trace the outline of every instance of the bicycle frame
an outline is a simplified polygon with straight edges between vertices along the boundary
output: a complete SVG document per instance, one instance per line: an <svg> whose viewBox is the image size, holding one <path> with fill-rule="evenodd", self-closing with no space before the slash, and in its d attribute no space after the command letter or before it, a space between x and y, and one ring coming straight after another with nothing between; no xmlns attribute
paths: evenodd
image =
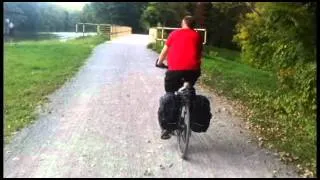
<svg viewBox="0 0 320 180"><path fill-rule="evenodd" d="M194 88L190 86L190 83L186 82L185 82L182 88L181 88L175 93L181 100L180 114L184 113L184 117L179 117L178 124L178 129L176 130L177 134L178 142L179 150L180 148L182 158L185 159L186 157L189 141L190 135L191 137L190 120L190 109L191 103L190 103L192 96L196 94L195 93ZM185 144L183 148L181 146L181 140L185 141Z"/></svg>

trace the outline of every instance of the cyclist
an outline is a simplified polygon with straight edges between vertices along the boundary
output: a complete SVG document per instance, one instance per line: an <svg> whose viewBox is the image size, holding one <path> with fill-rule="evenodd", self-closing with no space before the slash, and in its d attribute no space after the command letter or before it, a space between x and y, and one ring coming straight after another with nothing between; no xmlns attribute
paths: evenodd
<svg viewBox="0 0 320 180"><path fill-rule="evenodd" d="M192 86L194 85L201 73L200 67L201 63L202 39L199 33L194 30L195 23L195 19L191 16L187 16L183 18L181 24L181 28L171 32L159 56L157 64L160 66L163 65L166 56L167 58L168 71L165 73L165 77L164 84L166 93L173 93L179 89L183 84L182 79L190 82ZM161 135L161 139L169 139L171 132L167 130L162 130Z"/></svg>

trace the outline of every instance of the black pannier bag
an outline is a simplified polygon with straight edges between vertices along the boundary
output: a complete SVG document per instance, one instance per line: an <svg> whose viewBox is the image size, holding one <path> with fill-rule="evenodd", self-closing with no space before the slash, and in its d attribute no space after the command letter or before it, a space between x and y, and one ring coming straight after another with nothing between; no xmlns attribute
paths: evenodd
<svg viewBox="0 0 320 180"><path fill-rule="evenodd" d="M179 115L180 101L177 96L174 95L174 93L166 93L165 95L160 98L160 105L158 111L158 118L161 129L172 130L170 131L178 129L177 128L177 123Z"/></svg>
<svg viewBox="0 0 320 180"><path fill-rule="evenodd" d="M192 131L200 133L201 132L206 132L210 124L210 121L212 117L212 115L210 111L210 101L204 96L200 95L196 95L192 102L191 100L190 117L190 127Z"/></svg>

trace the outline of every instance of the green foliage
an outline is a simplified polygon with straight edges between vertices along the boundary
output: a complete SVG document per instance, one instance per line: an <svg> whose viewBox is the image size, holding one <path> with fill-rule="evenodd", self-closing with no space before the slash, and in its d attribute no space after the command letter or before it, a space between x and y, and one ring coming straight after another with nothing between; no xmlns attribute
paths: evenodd
<svg viewBox="0 0 320 180"><path fill-rule="evenodd" d="M159 22L163 26L170 26L175 27L180 26L181 21L184 16L190 14L190 13L187 9L187 8L190 3L182 2L150 2L147 7L144 11L142 16L142 20L146 25L146 27L153 27L157 25Z"/></svg>
<svg viewBox="0 0 320 180"><path fill-rule="evenodd" d="M13 22L15 26L17 31L26 32L26 31L37 32L41 31L44 32L71 31L74 31L75 23L79 23L80 13L78 12L69 12L65 10L61 7L59 7L53 4L44 2L4 2L4 18L9 18L11 22Z"/></svg>
<svg viewBox="0 0 320 180"><path fill-rule="evenodd" d="M315 42L316 38L315 29L315 11L308 4L298 3L256 3L255 12L249 13L241 20L237 26L237 34L233 39L241 45L242 53L242 61L257 68L268 70L276 73L279 87L273 94L263 95L267 101L261 100L255 102L255 107L264 106L268 112L263 115L273 119L277 119L286 130L284 133L288 140L297 143L297 138L300 138L299 147L287 146L286 142L279 144L280 148L292 151L302 157L304 162L312 162L315 158L315 130L316 108L316 50ZM303 150L308 149L306 153Z"/></svg>
<svg viewBox="0 0 320 180"><path fill-rule="evenodd" d="M233 3L217 2L213 3L203 2L198 3L192 2L179 3L175 2L153 2L148 4L147 8L145 9L141 18L143 23L146 28L157 26L159 22L163 26L176 27L180 27L181 21L184 16L189 15L193 15L196 19L197 26L195 27L206 28L207 30L207 45L213 45L218 47L236 49L238 48L236 44L232 41L233 36L235 33L234 29L238 19L241 14L250 11L246 4L241 2Z"/></svg>
<svg viewBox="0 0 320 180"><path fill-rule="evenodd" d="M243 2L231 2L227 3L223 2L215 2L208 5L207 12L207 16L205 22L205 26L208 31L207 40L209 45L216 46L216 47L232 49L238 50L238 46L232 42L232 39L235 34L235 27L241 14L244 14L250 11L246 4Z"/></svg>
<svg viewBox="0 0 320 180"><path fill-rule="evenodd" d="M83 17L83 21L99 23L108 24L113 24L129 26L133 28L133 32L143 32L143 26L141 23L140 18L147 3L143 2L92 2L83 9L83 13L86 15Z"/></svg>
<svg viewBox="0 0 320 180"><path fill-rule="evenodd" d="M234 38L241 46L243 53L243 58L247 63L259 68L270 70L277 72L279 82L282 91L294 91L297 95L297 100L305 106L305 108L311 111L308 113L313 113L315 100L315 29L314 12L310 11L306 6L296 3L256 3L256 9L260 14L254 13L250 13L237 25L238 33Z"/></svg>
<svg viewBox="0 0 320 180"><path fill-rule="evenodd" d="M5 18L10 18L16 26L18 31L35 31L37 32L42 31L46 32L73 31L75 30L75 24L81 22L90 23L113 24L129 26L133 28L133 33L147 31L143 29L143 25L140 18L147 4L146 2L92 2L85 5L82 11L68 11L63 9L63 8L50 3L42 2L5 2ZM95 26L87 26L86 31L96 31Z"/></svg>
<svg viewBox="0 0 320 180"><path fill-rule="evenodd" d="M143 22L145 27L148 28L156 26L157 24L160 20L160 13L155 6L148 6L144 11L141 18L142 18L142 22Z"/></svg>
<svg viewBox="0 0 320 180"><path fill-rule="evenodd" d="M157 52L160 53L163 47L160 41L155 42L157 43L149 43L147 46L147 48L152 49L152 50Z"/></svg>
<svg viewBox="0 0 320 180"><path fill-rule="evenodd" d="M81 23L82 22L91 23L97 23L97 19L95 18L96 14L94 8L95 7L90 4L86 4L83 8L82 13L83 14L80 18Z"/></svg>

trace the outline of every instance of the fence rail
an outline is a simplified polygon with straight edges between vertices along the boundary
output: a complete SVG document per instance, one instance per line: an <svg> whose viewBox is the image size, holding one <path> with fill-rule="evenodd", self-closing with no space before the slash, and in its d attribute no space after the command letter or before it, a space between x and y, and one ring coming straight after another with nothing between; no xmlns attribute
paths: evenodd
<svg viewBox="0 0 320 180"><path fill-rule="evenodd" d="M164 34L165 30L172 30L179 29L181 28L165 27L156 27L154 28L150 28L149 31L149 41L153 42L160 41L164 42L168 39L164 38ZM197 28L194 30L199 31L203 31L204 33L204 37L203 44L206 44L207 38L207 30L205 29ZM158 30L161 30L161 34L160 32L161 38L158 38Z"/></svg>

